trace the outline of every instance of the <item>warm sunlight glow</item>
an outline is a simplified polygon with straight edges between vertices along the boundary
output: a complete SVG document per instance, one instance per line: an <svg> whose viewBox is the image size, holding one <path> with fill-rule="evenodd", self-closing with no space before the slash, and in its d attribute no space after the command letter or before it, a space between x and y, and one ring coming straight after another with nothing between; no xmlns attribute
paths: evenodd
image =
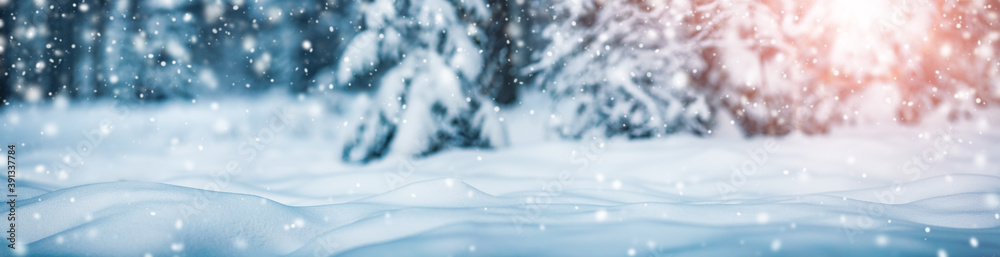
<svg viewBox="0 0 1000 257"><path fill-rule="evenodd" d="M813 47L818 47L825 50L834 77L840 76L853 86L860 86L857 81L865 78L880 77L881 80L891 80L903 63L899 61L913 56L902 58L900 54L909 53L910 49L900 49L896 42L903 42L912 47L919 47L923 45L926 32L929 27L927 8L931 7L922 5L920 1L902 2L883 0L832 0L816 2L827 7L820 7L814 17L825 17L815 25L820 37L826 39L814 43Z"/></svg>
<svg viewBox="0 0 1000 257"><path fill-rule="evenodd" d="M890 19L893 11L890 7L890 2L885 0L831 0L826 2L830 5L830 18L834 22L844 27L860 28L864 29L873 28L877 29L876 27L881 21Z"/></svg>

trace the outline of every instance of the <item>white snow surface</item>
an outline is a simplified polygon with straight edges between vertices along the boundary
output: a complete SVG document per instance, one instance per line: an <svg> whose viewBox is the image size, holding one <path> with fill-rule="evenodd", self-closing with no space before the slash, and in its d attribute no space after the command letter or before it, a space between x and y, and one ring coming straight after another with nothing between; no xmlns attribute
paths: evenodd
<svg viewBox="0 0 1000 257"><path fill-rule="evenodd" d="M132 107L127 113L115 112L110 102L9 107L0 112L4 142L18 142L17 250L5 249L5 256L151 256L478 256L642 256L847 255L862 256L923 255L980 256L1000 253L1000 131L990 128L1000 121L1000 112L989 110L970 120L952 123L933 117L914 127L885 122L835 128L830 134L745 139L726 121L707 138L682 135L639 141L608 139L560 140L556 133L543 132L552 118L546 108L518 106L500 110L511 144L500 149L462 150L452 149L424 158L405 158L393 155L366 165L342 164L339 140L346 123L359 121L326 99L269 96L256 99L212 99ZM88 139L88 132L103 128L106 133L99 141ZM73 165L55 165L68 158ZM286 114L283 124L274 113Z"/></svg>

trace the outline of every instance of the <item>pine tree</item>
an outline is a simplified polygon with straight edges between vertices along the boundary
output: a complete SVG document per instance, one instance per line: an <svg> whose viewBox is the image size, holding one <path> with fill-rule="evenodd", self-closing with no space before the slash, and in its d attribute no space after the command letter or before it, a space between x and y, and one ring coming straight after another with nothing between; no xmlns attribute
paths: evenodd
<svg viewBox="0 0 1000 257"><path fill-rule="evenodd" d="M102 18L101 36L96 44L99 52L98 74L99 84L109 91L112 97L143 98L147 97L141 91L135 90L139 83L139 73L142 63L136 50L136 46L132 36L137 31L134 16L137 12L138 3L126 0L114 0L105 3L106 17Z"/></svg>
<svg viewBox="0 0 1000 257"><path fill-rule="evenodd" d="M491 102L479 95L475 83L482 72L483 62L481 41L482 33L476 26L490 17L484 1L410 0L401 1L375 0L361 4L362 20L358 22L360 30L347 44L338 65L338 88L363 88L359 106L364 106L357 120L351 121L342 156L345 160L362 162L380 158L390 153L401 155L425 154L452 146L471 147L487 147L505 144L503 134Z"/></svg>
<svg viewBox="0 0 1000 257"><path fill-rule="evenodd" d="M901 106L900 114L913 122L919 121L920 115L930 109L942 109L951 120L966 119L972 117L974 111L1000 99L1000 45L1000 10L1000 5L986 1L941 1L937 2L919 1L923 7L936 11L931 18L928 39L913 45L921 58L917 65L907 66L905 75L910 79L902 81L904 98L916 103Z"/></svg>
<svg viewBox="0 0 1000 257"><path fill-rule="evenodd" d="M699 73L705 65L697 54L697 42L688 36L691 26L683 22L683 18L690 13L691 7L686 1L557 1L552 7L555 21L544 30L543 35L551 41L546 49L535 52L536 63L529 68L537 76L536 83L554 98L557 121L553 123L556 130L565 137L578 138L595 131L603 136L624 135L631 138L661 136L666 133L685 131L701 134L709 131L712 115L703 95L691 82L691 77Z"/></svg>
<svg viewBox="0 0 1000 257"><path fill-rule="evenodd" d="M9 9L5 8L5 14L13 16L5 20L5 27L12 27L12 33L5 38L3 64L8 69L3 78L4 88L11 96L18 96L31 102L47 99L47 93L56 90L51 72L53 64L48 60L56 58L51 50L46 47L51 48L50 39L52 35L48 27L51 18L48 6L28 1L9 3Z"/></svg>
<svg viewBox="0 0 1000 257"><path fill-rule="evenodd" d="M703 26L696 34L704 42L701 56L708 62L708 69L698 79L713 95L713 104L729 112L748 135L765 134L784 134L797 130L809 133L821 133L838 124L850 124L860 121L891 122L895 121L914 122L937 105L940 93L934 92L947 88L935 79L948 67L940 68L940 63L954 63L940 58L936 45L942 45L927 38L961 38L955 35L941 37L940 19L943 3L927 0L887 1L799 1L786 0L732 1L701 0L695 5L696 14L688 21ZM978 75L965 77L980 77L988 70L980 68ZM970 46L961 50L971 52Z"/></svg>
<svg viewBox="0 0 1000 257"><path fill-rule="evenodd" d="M161 99L171 98L192 99L199 94L213 88L215 82L204 80L199 77L199 72L210 72L202 67L202 63L192 50L199 41L199 26L191 16L182 10L189 6L189 2L167 3L145 2L140 4L136 14L138 24L141 28L133 37L132 42L135 46L136 56L129 57L142 63L138 74L140 86L136 90L146 98Z"/></svg>

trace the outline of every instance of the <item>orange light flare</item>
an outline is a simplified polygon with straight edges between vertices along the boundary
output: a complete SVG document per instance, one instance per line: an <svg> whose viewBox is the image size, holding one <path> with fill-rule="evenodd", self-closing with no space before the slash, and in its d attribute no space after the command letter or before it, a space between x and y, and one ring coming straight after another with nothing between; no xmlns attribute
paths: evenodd
<svg viewBox="0 0 1000 257"><path fill-rule="evenodd" d="M926 40L925 30L916 31L908 30L907 26L919 27L919 24L913 24L905 18L911 18L900 11L900 7L893 6L893 1L885 0L823 0L816 3L822 5L813 9L820 11L826 10L828 14L824 20L820 20L818 33L828 33L825 44L827 61L835 76L839 73L847 77L853 76L859 80L865 80L871 77L881 77L892 75L903 59L911 58L915 56L901 56L910 51L913 47L923 45L919 42Z"/></svg>
<svg viewBox="0 0 1000 257"><path fill-rule="evenodd" d="M936 10L936 0L815 0L810 2L799 22L804 40L799 41L807 45L798 45L806 52L822 60L812 62L812 66L825 84L841 92L862 90L870 85L884 83L895 84L915 70L919 70L925 54L934 41L933 31L939 17Z"/></svg>

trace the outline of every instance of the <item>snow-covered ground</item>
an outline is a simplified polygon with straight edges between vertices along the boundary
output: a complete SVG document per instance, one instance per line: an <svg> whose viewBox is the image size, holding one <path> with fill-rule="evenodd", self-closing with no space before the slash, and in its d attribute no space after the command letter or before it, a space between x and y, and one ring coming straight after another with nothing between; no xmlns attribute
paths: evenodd
<svg viewBox="0 0 1000 257"><path fill-rule="evenodd" d="M70 103L57 99L52 106L11 106L0 113L4 143L18 143L18 250L7 253L33 255L168 256L342 255L347 256L504 256L549 255L565 256L848 255L992 256L1000 252L1000 133L1000 111L988 110L972 120L949 124L933 117L914 127L887 122L835 128L830 134L811 136L796 134L781 138L742 138L734 127L723 125L708 138L679 135L642 141L591 138L578 141L559 141L554 134L540 132L551 118L547 110L519 107L500 110L511 140L508 147L490 150L450 150L420 159L391 156L367 165L345 164L338 146L342 128L355 119L329 99L269 97L172 102L164 105L113 107L112 102Z"/></svg>

